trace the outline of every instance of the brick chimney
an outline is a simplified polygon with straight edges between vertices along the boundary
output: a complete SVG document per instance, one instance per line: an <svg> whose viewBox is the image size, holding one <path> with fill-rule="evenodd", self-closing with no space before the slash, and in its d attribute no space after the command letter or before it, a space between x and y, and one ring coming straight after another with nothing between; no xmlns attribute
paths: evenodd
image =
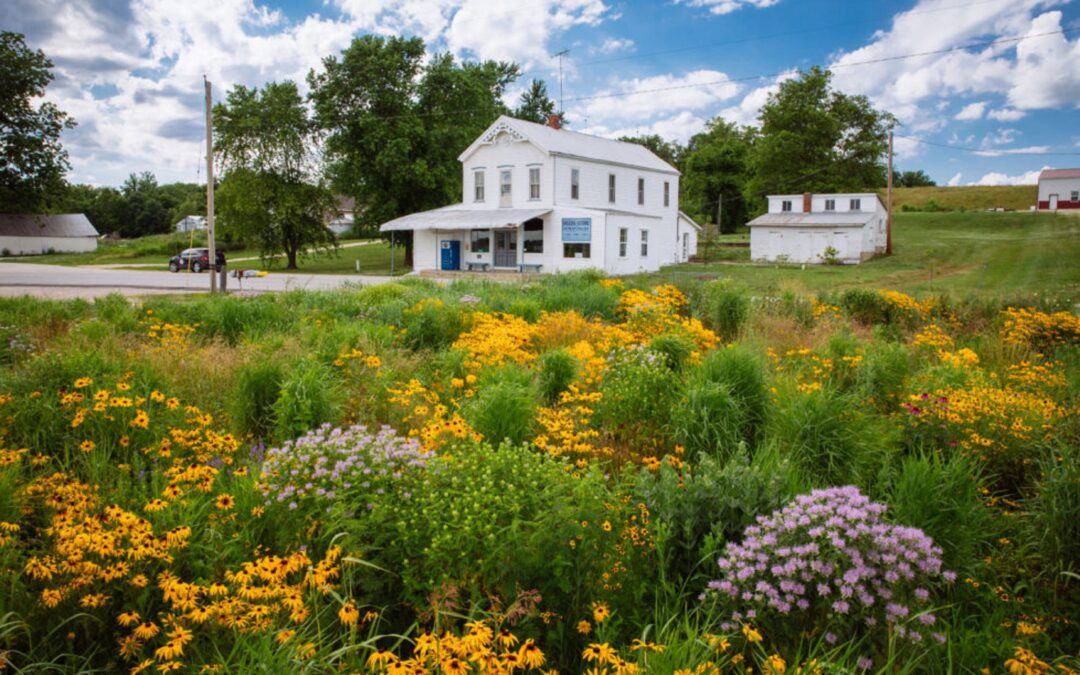
<svg viewBox="0 0 1080 675"><path fill-rule="evenodd" d="M548 114L548 126L552 128L557 130L561 128L561 119L560 115L556 114Z"/></svg>
<svg viewBox="0 0 1080 675"><path fill-rule="evenodd" d="M806 191L803 195L803 213L810 213L812 209L812 193Z"/></svg>

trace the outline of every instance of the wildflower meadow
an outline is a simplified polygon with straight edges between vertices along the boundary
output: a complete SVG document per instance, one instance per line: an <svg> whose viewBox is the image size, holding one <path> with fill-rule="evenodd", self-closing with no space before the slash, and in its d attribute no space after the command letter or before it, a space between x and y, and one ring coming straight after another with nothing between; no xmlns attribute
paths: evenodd
<svg viewBox="0 0 1080 675"><path fill-rule="evenodd" d="M915 297L891 289L754 295L730 280L615 278L579 272L523 283L405 281L337 291L238 297L106 297L95 302L0 299L0 645L0 673L523 673L1075 673L1080 665L1080 321L1068 299Z"/></svg>

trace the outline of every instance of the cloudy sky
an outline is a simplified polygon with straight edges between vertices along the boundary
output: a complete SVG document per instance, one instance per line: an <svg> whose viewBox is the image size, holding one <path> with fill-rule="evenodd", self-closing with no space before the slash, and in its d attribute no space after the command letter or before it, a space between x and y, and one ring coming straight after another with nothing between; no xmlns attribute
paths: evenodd
<svg viewBox="0 0 1080 675"><path fill-rule="evenodd" d="M1080 3L1061 0L4 0L0 5L0 29L21 32L57 64L48 95L80 123L63 137L73 163L72 181L116 185L134 171L153 171L161 182L203 180L202 74L215 84L217 100L229 86L292 78L303 86L306 73L363 33L416 35L426 39L430 50L449 51L465 59L515 60L525 70L521 84L534 77L546 80L551 92L559 92L558 62L550 54L568 48L563 64L565 108L573 129L601 135L652 133L684 141L716 116L750 125L770 92L795 70L821 64L832 67L839 90L866 95L899 118L898 168L926 170L939 184L1032 183L1041 167L1080 166Z"/></svg>

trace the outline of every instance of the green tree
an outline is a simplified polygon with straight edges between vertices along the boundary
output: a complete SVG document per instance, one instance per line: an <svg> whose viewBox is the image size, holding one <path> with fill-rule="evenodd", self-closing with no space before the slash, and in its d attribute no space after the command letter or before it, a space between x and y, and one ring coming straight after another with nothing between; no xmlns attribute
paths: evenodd
<svg viewBox="0 0 1080 675"><path fill-rule="evenodd" d="M517 66L499 62L457 64L450 55L434 55L425 67L425 48L422 39L366 35L355 39L340 55L324 59L322 72L311 71L308 76L317 123L324 131L329 174L337 191L357 199L357 227L371 231L392 218L445 205L461 199L461 172L457 157L505 109L500 100L507 85L517 77ZM405 232L406 263L411 265L411 237Z"/></svg>
<svg viewBox="0 0 1080 675"><path fill-rule="evenodd" d="M131 173L120 189L122 197L121 210L121 219L118 230L122 237L130 238L167 233L172 229L169 219L169 212L161 198L160 189L155 176L148 171L139 174Z"/></svg>
<svg viewBox="0 0 1080 675"><path fill-rule="evenodd" d="M124 199L119 190L113 187L84 185L66 185L59 198L54 201L52 210L58 213L83 213L100 233L120 233L124 217Z"/></svg>
<svg viewBox="0 0 1080 675"><path fill-rule="evenodd" d="M0 31L0 145L0 211L16 212L41 210L49 197L61 195L64 184L64 176L69 167L68 157L60 142L62 130L75 127L75 121L51 102L33 103L43 96L53 76L50 70L54 64L39 50L32 50L26 45L23 34Z"/></svg>
<svg viewBox="0 0 1080 675"><path fill-rule="evenodd" d="M709 122L705 131L691 137L684 155L680 206L700 222L715 222L720 210L720 231L724 233L734 232L738 226L745 224L748 216L747 187L750 177L749 171L755 135L752 129L739 127L718 117Z"/></svg>
<svg viewBox="0 0 1080 675"><path fill-rule="evenodd" d="M915 171L906 171L894 173L894 182L897 186L904 187L913 187L936 186L936 182L929 177L923 170L917 170Z"/></svg>
<svg viewBox="0 0 1080 675"><path fill-rule="evenodd" d="M831 71L815 67L781 84L778 91L770 95L759 115L761 127L753 158L754 177L751 183L751 192L758 194L785 192L844 192L878 187L885 184L885 168L883 160L887 147L888 127L896 121L889 113L876 110L865 96L850 96L831 89Z"/></svg>
<svg viewBox="0 0 1080 675"><path fill-rule="evenodd" d="M518 107L511 112L512 117L540 124L548 124L550 114L558 114L561 125L563 117L562 113L556 113L556 102L550 98L545 81L533 78L528 89L520 97Z"/></svg>
<svg viewBox="0 0 1080 675"><path fill-rule="evenodd" d="M624 136L617 139L620 141L634 143L644 146L672 166L681 170L685 149L676 142L670 142L656 134L635 136Z"/></svg>
<svg viewBox="0 0 1080 675"><path fill-rule="evenodd" d="M223 233L257 246L264 258L280 253L285 253L288 269L297 269L298 255L307 248L328 249L337 242L323 220L334 210L334 197L323 179L319 159L314 149L318 145L317 128L309 117L295 82L268 83L262 90L238 85L228 92L225 103L214 105L214 149L216 158L224 169L224 177L217 191L220 223Z"/></svg>

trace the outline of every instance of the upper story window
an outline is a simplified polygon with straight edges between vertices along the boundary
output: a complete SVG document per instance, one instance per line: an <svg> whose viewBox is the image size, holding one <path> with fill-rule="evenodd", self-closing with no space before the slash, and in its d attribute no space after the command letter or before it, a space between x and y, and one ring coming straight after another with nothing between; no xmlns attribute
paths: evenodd
<svg viewBox="0 0 1080 675"><path fill-rule="evenodd" d="M825 211L835 211L835 199L826 199L824 207Z"/></svg>
<svg viewBox="0 0 1080 675"><path fill-rule="evenodd" d="M638 183L638 205L644 205L645 201L645 179L639 176Z"/></svg>
<svg viewBox="0 0 1080 675"><path fill-rule="evenodd" d="M485 185L485 174L483 170L474 171L474 201L479 202L483 202L485 199L485 191L484 193Z"/></svg>
<svg viewBox="0 0 1080 675"><path fill-rule="evenodd" d="M571 169L570 188L570 198L574 200L579 199L580 170L576 168Z"/></svg>
<svg viewBox="0 0 1080 675"><path fill-rule="evenodd" d="M529 200L538 200L540 197L540 167L530 167L529 170Z"/></svg>
<svg viewBox="0 0 1080 675"><path fill-rule="evenodd" d="M791 212L792 208L792 202L789 200L783 200L781 203L781 212Z"/></svg>
<svg viewBox="0 0 1080 675"><path fill-rule="evenodd" d="M628 240L628 228L619 228L619 257L624 258L627 256Z"/></svg>
<svg viewBox="0 0 1080 675"><path fill-rule="evenodd" d="M668 207L670 204L670 182L665 181L663 185L663 203L664 207Z"/></svg>
<svg viewBox="0 0 1080 675"><path fill-rule="evenodd" d="M500 172L500 206L509 206L512 202L512 171L509 169L502 169Z"/></svg>
<svg viewBox="0 0 1080 675"><path fill-rule="evenodd" d="M616 202L616 175L612 173L613 174L609 174L608 187L609 194L608 195L608 200L611 204Z"/></svg>
<svg viewBox="0 0 1080 675"><path fill-rule="evenodd" d="M642 229L641 232L641 244L640 249L641 257L647 257L648 253L648 230Z"/></svg>
<svg viewBox="0 0 1080 675"><path fill-rule="evenodd" d="M861 211L861 199L850 199L849 206L850 211Z"/></svg>
<svg viewBox="0 0 1080 675"><path fill-rule="evenodd" d="M1077 202L1075 201L1080 201L1080 191L1072 191L1070 197L1070 201Z"/></svg>

